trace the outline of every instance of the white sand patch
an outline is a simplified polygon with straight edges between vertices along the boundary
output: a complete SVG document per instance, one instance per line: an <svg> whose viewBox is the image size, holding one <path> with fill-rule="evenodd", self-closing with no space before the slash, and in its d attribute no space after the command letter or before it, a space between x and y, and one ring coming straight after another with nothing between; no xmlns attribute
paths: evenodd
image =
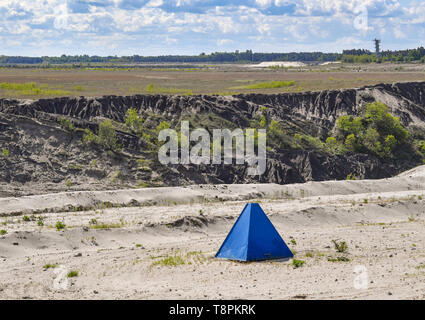
<svg viewBox="0 0 425 320"><path fill-rule="evenodd" d="M291 68L302 67L308 65L302 62L289 62L279 61L275 61L273 62L262 62L258 64L252 65L246 65L246 67L255 68L263 68L276 67Z"/></svg>
<svg viewBox="0 0 425 320"><path fill-rule="evenodd" d="M322 66L334 64L341 64L341 61L329 61L327 62L321 63L320 65Z"/></svg>

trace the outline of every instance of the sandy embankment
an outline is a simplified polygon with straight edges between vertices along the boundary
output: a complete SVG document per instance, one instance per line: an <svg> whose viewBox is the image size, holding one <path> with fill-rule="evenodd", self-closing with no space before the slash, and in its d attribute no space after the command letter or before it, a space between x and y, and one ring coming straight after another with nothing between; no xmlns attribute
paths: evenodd
<svg viewBox="0 0 425 320"><path fill-rule="evenodd" d="M381 180L315 182L295 185L229 185L91 192L78 192L0 199L0 229L8 232L0 238L0 299L19 298L94 298L178 299L191 298L252 298L267 299L300 298L314 299L327 298L398 298L425 299L425 223L425 167L420 167L394 178ZM296 252L295 258L306 261L301 268L294 269L290 261L282 262L239 263L213 259L215 253L247 201L259 202L291 249ZM59 270L77 270L80 275L69 279L65 290L54 285L61 276ZM356 289L354 285L356 265L367 271L367 288ZM331 240L347 241L348 253L337 253ZM57 231L55 226L58 220L66 224L65 230ZM58 264L57 268L44 269L45 264ZM349 261L333 261L339 257L349 258ZM37 225L41 216L44 226ZM30 221L24 221L27 215Z"/></svg>
<svg viewBox="0 0 425 320"><path fill-rule="evenodd" d="M282 61L274 61L272 62L262 62L258 64L245 65L245 67L252 68L264 68L275 67L290 68L294 68L306 66L307 64L297 61L292 62Z"/></svg>

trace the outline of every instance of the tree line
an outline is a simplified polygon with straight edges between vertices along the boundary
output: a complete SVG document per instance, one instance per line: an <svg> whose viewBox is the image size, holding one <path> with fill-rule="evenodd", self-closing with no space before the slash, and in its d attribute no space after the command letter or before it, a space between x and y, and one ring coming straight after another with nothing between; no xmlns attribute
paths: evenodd
<svg viewBox="0 0 425 320"><path fill-rule="evenodd" d="M36 64L45 64L49 65L62 64L79 64L102 63L209 63L258 63L266 61L278 61L327 62L339 61L347 63L397 62L425 62L425 47L414 49L392 51L388 50L381 53L381 58L378 58L375 54L368 50L362 49L357 49L345 50L341 53L305 52L279 53L256 53L251 50L230 52L216 52L208 54L204 53L197 55L178 55L144 56L137 55L129 56L112 56L66 55L55 57L44 56L40 57L0 56L0 64L4 65L27 64L31 65Z"/></svg>
<svg viewBox="0 0 425 320"><path fill-rule="evenodd" d="M418 62L425 63L425 47L420 47L416 49L399 50L397 51L386 50L381 52L381 57L377 57L376 54L369 51L360 49L360 50L352 49L354 50L344 50L341 59L342 62L349 63L360 63L383 62Z"/></svg>
<svg viewBox="0 0 425 320"><path fill-rule="evenodd" d="M80 63L84 64L93 63L248 63L253 62L258 63L268 61L336 61L340 59L341 54L333 53L312 52L292 53L254 53L251 49L246 51L224 52L216 52L208 54L202 53L198 55L174 55L152 56L142 56L138 55L117 57L119 56L107 56L103 57L99 56L79 55L69 56L71 55L64 55L57 57L50 57L46 56L40 57L0 56L0 64L73 64Z"/></svg>

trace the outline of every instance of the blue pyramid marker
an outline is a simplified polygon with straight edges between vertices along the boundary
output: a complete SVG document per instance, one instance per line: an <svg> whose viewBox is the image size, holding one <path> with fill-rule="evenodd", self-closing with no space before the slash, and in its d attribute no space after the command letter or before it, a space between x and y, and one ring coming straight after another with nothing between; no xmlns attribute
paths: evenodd
<svg viewBox="0 0 425 320"><path fill-rule="evenodd" d="M243 261L253 261L289 258L294 256L262 209L258 203L251 203L246 205L244 209L232 228L215 257L220 258Z"/></svg>

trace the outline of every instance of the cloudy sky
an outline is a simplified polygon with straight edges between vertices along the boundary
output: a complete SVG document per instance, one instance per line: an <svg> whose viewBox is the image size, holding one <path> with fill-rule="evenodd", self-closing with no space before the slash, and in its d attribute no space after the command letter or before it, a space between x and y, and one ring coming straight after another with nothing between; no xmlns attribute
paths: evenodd
<svg viewBox="0 0 425 320"><path fill-rule="evenodd" d="M425 33L425 2L421 0L67 0L0 0L0 55L17 55L34 56L70 54L109 55L128 55L197 54L204 52L227 51L251 49L257 52L277 52L310 51L340 52L344 49L359 48L373 49L372 39L378 37L383 39L383 49L406 49L424 45Z"/></svg>

